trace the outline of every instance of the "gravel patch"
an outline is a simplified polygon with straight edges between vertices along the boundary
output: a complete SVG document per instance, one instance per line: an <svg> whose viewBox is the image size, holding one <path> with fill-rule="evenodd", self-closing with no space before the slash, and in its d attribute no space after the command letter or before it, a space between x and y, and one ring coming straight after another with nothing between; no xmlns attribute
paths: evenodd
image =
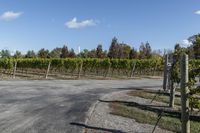
<svg viewBox="0 0 200 133"><path fill-rule="evenodd" d="M154 127L154 125L144 124L136 122L134 119L127 118L110 114L111 111L108 103L100 102L98 102L95 107L90 117L87 121L86 125L90 127L83 132L86 133L106 133L104 132L113 133L151 133ZM149 103L149 100L144 99L137 97L131 97L125 94L129 91L122 91L120 92L115 92L102 97L101 100L112 101L116 100L123 101L138 101L141 103L145 104ZM155 131L155 133L171 133L170 131L164 130L157 127Z"/></svg>

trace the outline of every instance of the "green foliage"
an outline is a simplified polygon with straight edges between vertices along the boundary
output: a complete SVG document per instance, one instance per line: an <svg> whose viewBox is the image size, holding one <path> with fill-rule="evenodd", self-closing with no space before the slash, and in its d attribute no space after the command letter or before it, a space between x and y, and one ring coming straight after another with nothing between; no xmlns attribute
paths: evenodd
<svg viewBox="0 0 200 133"><path fill-rule="evenodd" d="M136 49L134 48L132 48L129 54L129 59L137 59L138 58L138 54Z"/></svg>
<svg viewBox="0 0 200 133"><path fill-rule="evenodd" d="M6 58L4 59L0 59L0 68L3 69L12 69L13 67L13 60L11 59Z"/></svg>
<svg viewBox="0 0 200 133"><path fill-rule="evenodd" d="M10 58L11 56L11 54L9 50L1 50L0 53L0 57L3 58Z"/></svg>
<svg viewBox="0 0 200 133"><path fill-rule="evenodd" d="M194 87L196 86L194 86L196 82L197 82L195 78L200 76L200 60L193 60L189 62L191 62L191 63L189 67L189 81L188 86L190 90L190 96L189 94L190 104L191 110L193 110L193 108L197 108L200 109L200 100L197 98L192 97L197 94L200 94L200 86Z"/></svg>
<svg viewBox="0 0 200 133"><path fill-rule="evenodd" d="M195 87L195 83L198 82L194 79L199 76L200 76L200 60L190 60L189 63L189 83L188 81L187 85L190 91L188 98L189 98L191 110L193 110L193 108L197 108L200 109L200 100L194 97L194 95L198 94L200 92L200 88L199 86ZM175 52L173 56L174 60L172 64L172 77L171 77L173 81L174 82L179 84L181 79L180 78L180 58L181 54L185 53L185 49L180 48L179 45L176 45L175 50Z"/></svg>
<svg viewBox="0 0 200 133"><path fill-rule="evenodd" d="M26 53L25 58L36 58L36 53L32 50L30 50Z"/></svg>
<svg viewBox="0 0 200 133"><path fill-rule="evenodd" d="M140 59L150 59L152 55L152 50L150 45L147 41L145 44L143 42L140 46L139 51L140 51L139 56Z"/></svg>
<svg viewBox="0 0 200 133"><path fill-rule="evenodd" d="M23 57L20 51L16 51L14 55L14 58L22 58Z"/></svg>
<svg viewBox="0 0 200 133"><path fill-rule="evenodd" d="M56 59L51 59L51 69L53 69L57 70L63 67L64 65L64 60L63 59L55 58Z"/></svg>
<svg viewBox="0 0 200 133"><path fill-rule="evenodd" d="M62 48L54 48L49 54L50 58L60 58L61 54L61 52Z"/></svg>
<svg viewBox="0 0 200 133"><path fill-rule="evenodd" d="M163 59L146 59L142 60L136 59L131 60L129 59L111 59L107 58L103 59L95 58L64 58L66 59L60 58L49 58L51 59L43 58L20 58L18 59L1 59L0 62L0 68L3 69L12 69L16 61L17 63L17 68L26 69L35 69L46 70L48 67L49 63L51 63L50 68L50 70L62 72L69 72L73 73L79 71L80 67L82 66L83 73L89 72L93 72L98 74L100 72L105 75L109 74L109 70L115 71L119 72L120 71L127 74L127 76L131 74L129 74L132 70L134 66L138 71L145 71L162 70L163 68Z"/></svg>
<svg viewBox="0 0 200 133"><path fill-rule="evenodd" d="M48 59L40 59L36 58L34 59L19 59L15 60L17 61L17 67L20 68L25 68L40 69L46 69L48 66L50 60Z"/></svg>
<svg viewBox="0 0 200 133"><path fill-rule="evenodd" d="M42 49L38 51L38 57L41 58L49 58L49 50L42 48Z"/></svg>
<svg viewBox="0 0 200 133"><path fill-rule="evenodd" d="M63 58L67 58L69 53L68 48L65 44L61 50L61 54L60 57Z"/></svg>

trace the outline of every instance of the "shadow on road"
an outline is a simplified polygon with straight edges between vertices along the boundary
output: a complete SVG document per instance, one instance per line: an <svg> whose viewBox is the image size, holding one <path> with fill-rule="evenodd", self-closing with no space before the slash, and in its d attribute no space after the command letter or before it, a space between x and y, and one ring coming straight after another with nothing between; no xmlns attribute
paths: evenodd
<svg viewBox="0 0 200 133"><path fill-rule="evenodd" d="M153 86L136 86L132 87L120 88L116 88L114 89L121 90L146 90L146 88L163 88L159 85L155 86L157 85Z"/></svg>
<svg viewBox="0 0 200 133"><path fill-rule="evenodd" d="M89 126L81 123L77 123L73 122L69 124L71 124L71 125L83 127L87 129L97 130L102 131L113 133L127 133L119 130L111 129L97 127Z"/></svg>

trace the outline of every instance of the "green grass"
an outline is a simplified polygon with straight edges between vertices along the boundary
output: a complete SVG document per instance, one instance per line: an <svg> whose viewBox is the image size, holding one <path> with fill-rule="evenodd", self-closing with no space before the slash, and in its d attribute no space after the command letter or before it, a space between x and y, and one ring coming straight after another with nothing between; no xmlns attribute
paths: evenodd
<svg viewBox="0 0 200 133"><path fill-rule="evenodd" d="M135 96L147 99L150 99L154 101L166 103L168 104L169 102L169 96L167 96L163 94L157 94L159 93L155 91L155 92L153 91L143 90L139 90L137 91L133 91L128 93L129 96ZM175 97L175 99L174 104L179 106L181 105L181 101L180 97Z"/></svg>
<svg viewBox="0 0 200 133"><path fill-rule="evenodd" d="M126 106L125 104L119 103L111 103L110 106L112 110L111 114L118 115L125 117L131 118L136 120L137 122L142 123L148 124L155 125L156 122L158 118L158 114L155 112L143 110L135 107ZM158 124L158 125L160 128L175 132L180 132L181 130L181 124L180 119L168 116L162 116ZM200 133L200 122L197 122L191 121L191 133Z"/></svg>

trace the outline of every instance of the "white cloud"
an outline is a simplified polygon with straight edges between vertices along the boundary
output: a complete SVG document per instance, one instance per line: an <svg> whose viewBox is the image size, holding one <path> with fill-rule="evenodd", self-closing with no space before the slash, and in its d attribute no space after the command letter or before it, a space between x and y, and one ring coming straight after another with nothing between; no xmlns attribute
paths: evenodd
<svg viewBox="0 0 200 133"><path fill-rule="evenodd" d="M78 22L76 17L71 20L66 22L65 25L67 28L75 29L87 27L91 26L95 26L97 23L93 20L91 19Z"/></svg>
<svg viewBox="0 0 200 133"><path fill-rule="evenodd" d="M6 21L10 21L16 19L22 15L22 12L18 12L9 11L5 12L0 16L0 19Z"/></svg>
<svg viewBox="0 0 200 133"><path fill-rule="evenodd" d="M184 39L186 40L182 40L182 44L186 46L188 46L192 45L192 42L188 41L190 40Z"/></svg>
<svg viewBox="0 0 200 133"><path fill-rule="evenodd" d="M200 15L200 10L199 10L195 12L195 14Z"/></svg>

